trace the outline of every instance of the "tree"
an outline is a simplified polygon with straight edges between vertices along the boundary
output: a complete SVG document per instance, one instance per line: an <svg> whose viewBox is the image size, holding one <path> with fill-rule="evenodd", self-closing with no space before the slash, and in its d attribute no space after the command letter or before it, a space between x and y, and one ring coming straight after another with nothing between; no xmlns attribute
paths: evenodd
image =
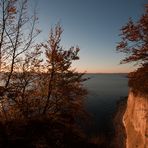
<svg viewBox="0 0 148 148"><path fill-rule="evenodd" d="M35 28L37 21L36 13L34 10L34 14L30 16L27 13L27 6L28 0L1 0L0 5L0 12L1 10L0 19L0 71L2 72L3 71L8 73L7 77L5 77L6 81L5 82L5 88L7 89L9 86L11 78L13 71L15 71L15 66L19 61L24 59L23 58L24 54L30 50L31 50L32 44L35 38L40 32L37 28Z"/></svg>
<svg viewBox="0 0 148 148"><path fill-rule="evenodd" d="M36 11L34 10L33 14L29 15L28 10L27 12L29 0L1 0L0 3L0 57L0 72L2 77L1 80L4 84L2 87L2 91L0 95L2 110L5 116L6 119L8 114L10 113L6 111L6 106L10 105L11 107L15 104L19 106L21 105L17 102L20 97L20 92L22 96L22 91L23 89L21 83L18 85L13 85L19 82L20 74L24 78L26 73L26 76L29 72L27 69L23 69L23 66L29 64L35 56L32 53L34 49L34 41L36 37L40 32L40 30L36 28L37 23L38 19L36 15ZM28 73L24 72L24 71L28 71ZM27 55L31 55L29 56L27 58ZM25 83L24 79L23 82L24 83ZM11 102L14 102L15 100L14 104ZM19 71L22 70L21 72Z"/></svg>
<svg viewBox="0 0 148 148"><path fill-rule="evenodd" d="M42 44L42 45L45 49L45 53L47 58L46 62L47 72L46 71L47 79L47 84L48 88L44 89L47 90L47 95L44 108L43 110L43 114L50 113L57 115L63 118L70 117L67 119L73 119L73 120L77 118L81 115L83 114L84 116L84 102L83 100L86 95L86 91L83 87L83 86L82 82L86 80L83 77L84 74L81 74L77 72L71 68L72 61L77 60L79 59L78 55L79 49L78 47L74 48L75 47L72 47L68 50L64 50L62 46L60 45L61 37L63 31L61 25L57 24L54 29L51 29L47 43Z"/></svg>
<svg viewBox="0 0 148 148"><path fill-rule="evenodd" d="M1 104L2 104L1 117L2 119L11 120L23 120L35 118L45 117L49 119L55 119L63 124L68 123L72 125L76 124L79 119L86 117L86 113L84 107L84 99L87 93L86 89L83 87L83 83L86 79L83 78L84 73L79 73L71 67L72 62L79 59L78 54L79 50L78 46L77 48L72 47L68 50L64 50L62 46L60 45L61 37L63 31L61 26L58 23L55 27L50 30L49 38L47 42L40 45L36 45L31 51L24 54L15 65L15 70L11 75L11 80L9 83L9 91L7 91L7 95L4 95ZM41 55L45 48L45 53L46 61L41 59ZM9 106L9 109L5 110L6 106ZM7 76L7 72L5 75ZM9 72L8 75L9 78Z"/></svg>
<svg viewBox="0 0 148 148"><path fill-rule="evenodd" d="M129 85L134 93L140 92L142 94L148 94L148 5L146 5L145 10L145 12L140 18L137 22L133 22L131 18L128 23L124 26L122 27L120 37L121 35L121 42L119 42L116 48L118 52L119 51L125 53L126 53L126 58L121 61L122 65L124 63L128 63L133 62L137 64L139 66L137 70L133 72L129 73Z"/></svg>
<svg viewBox="0 0 148 148"><path fill-rule="evenodd" d="M21 137L27 146L25 147L33 147L32 144L39 145L44 145L47 147L75 147L80 144L85 143L84 141L85 137L79 126L81 122L85 120L87 116L84 107L84 100L88 91L83 87L83 82L87 79L83 78L83 74L76 72L71 66L73 61L79 59L78 54L79 50L78 46L77 48L72 47L68 50L64 50L62 46L60 45L61 37L63 31L61 26L58 23L55 27L50 30L48 41L44 43L35 46L35 48L31 52L24 54L23 60L19 60L15 66L15 70L11 76L11 80L9 84L9 88L11 88L1 101L0 114L0 123L3 122L7 130L6 133L7 141L14 139L14 143L18 143L18 137ZM46 52L44 56L46 60L43 61L41 58L42 52ZM28 142L25 141L28 139Z"/></svg>
<svg viewBox="0 0 148 148"><path fill-rule="evenodd" d="M131 18L128 23L124 26L122 27L120 37L121 35L121 42L119 42L116 48L118 49L116 50L127 54L126 58L121 61L121 63L135 62L140 65L147 64L148 64L148 6L146 6L145 14L143 14L137 22L133 22Z"/></svg>
<svg viewBox="0 0 148 148"><path fill-rule="evenodd" d="M86 115L84 107L84 102L87 92L82 83L87 79L83 78L84 73L79 73L71 67L73 61L79 59L78 52L79 54L79 47L72 47L68 50L64 50L60 43L63 30L59 23L50 30L48 41L45 43L39 44L41 43L35 44L34 41L36 37L40 32L36 27L37 20L36 11L32 16L28 15L27 8L28 0L0 0L0 74L2 74L0 80L4 82L4 86L0 86L0 123L5 127L3 133L8 143L19 143L18 138L22 140L27 146L25 147L36 147L38 142L46 146L44 147L50 147L51 141L55 147L64 147L68 139L75 143L79 140L81 141L80 136L81 132L79 131L78 124ZM8 147L6 146L1 146L1 142L0 147ZM45 60L42 60L43 56ZM1 136L0 141L2 141ZM0 131L1 133L1 126Z"/></svg>

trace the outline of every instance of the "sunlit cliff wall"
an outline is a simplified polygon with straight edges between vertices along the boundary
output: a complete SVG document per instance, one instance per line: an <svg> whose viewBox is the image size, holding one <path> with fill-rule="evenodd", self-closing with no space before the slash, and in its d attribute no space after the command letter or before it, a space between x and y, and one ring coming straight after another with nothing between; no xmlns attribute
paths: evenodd
<svg viewBox="0 0 148 148"><path fill-rule="evenodd" d="M148 148L148 96L141 95L140 93L134 94L130 91L129 94L127 102L127 107L125 113L123 117L123 123L125 127L126 133L126 148Z"/></svg>

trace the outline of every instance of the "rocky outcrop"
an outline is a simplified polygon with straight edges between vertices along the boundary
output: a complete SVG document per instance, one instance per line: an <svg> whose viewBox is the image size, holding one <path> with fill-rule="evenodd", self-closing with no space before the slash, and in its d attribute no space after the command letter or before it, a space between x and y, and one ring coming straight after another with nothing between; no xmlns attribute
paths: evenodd
<svg viewBox="0 0 148 148"><path fill-rule="evenodd" d="M125 113L123 117L123 123L125 127L126 135L126 148L148 148L148 96L146 95L141 95L141 93L139 93L133 94L131 90L129 93L127 104L127 107Z"/></svg>

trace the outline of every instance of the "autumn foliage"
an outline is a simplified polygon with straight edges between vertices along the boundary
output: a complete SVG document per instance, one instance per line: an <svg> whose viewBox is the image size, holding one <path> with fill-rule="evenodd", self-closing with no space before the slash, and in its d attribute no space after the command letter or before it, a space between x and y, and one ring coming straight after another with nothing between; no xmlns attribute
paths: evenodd
<svg viewBox="0 0 148 148"><path fill-rule="evenodd" d="M126 25L122 27L120 37L121 35L121 42L118 43L117 47L117 51L123 52L127 54L126 58L122 61L122 63L133 62L135 62L139 64L147 64L148 62L148 7L146 7L146 9L145 14L140 17L139 21L138 21L134 23L131 18L129 21Z"/></svg>
<svg viewBox="0 0 148 148"><path fill-rule="evenodd" d="M147 73L148 65L148 7L146 4L145 11L145 12L140 18L137 22L133 22L131 18L128 23L124 26L121 29L121 35L120 33L121 41L118 43L117 47L117 51L122 52L126 54L126 57L121 61L122 65L124 63L129 63L134 62L134 64L138 65L138 70L129 74L129 86L134 89L143 92L147 93L148 91L148 81L147 83L148 77L148 71Z"/></svg>
<svg viewBox="0 0 148 148"><path fill-rule="evenodd" d="M80 122L86 119L86 112L84 108L84 102L87 92L82 83L87 79L83 78L83 73L79 74L76 70L72 69L72 62L79 59L78 52L79 54L79 47L71 47L66 51L60 43L63 30L59 23L49 31L49 35L47 42L37 43L36 44L35 39L41 31L37 27L38 19L36 16L36 11L34 11L33 15L29 15L27 10L28 0L0 0L0 8L2 13L0 19L0 79L2 83L0 89L0 126L4 126L3 130L0 129L1 134L0 139L4 143L0 143L0 146L5 147L10 147L17 144L17 138L22 137L22 143L27 146L36 147L40 145L42 146L49 147L49 145L53 147L62 147L67 143L63 141L68 139L75 143L77 138L81 140L83 136L79 127ZM74 136L74 138L68 136ZM29 145L26 145L27 141Z"/></svg>
<svg viewBox="0 0 148 148"><path fill-rule="evenodd" d="M35 43L34 40L39 33L38 29L36 28L37 18L35 12L31 17L27 15L27 5L28 1L26 0L19 1L15 0L6 1L2 0L0 5L2 10L4 10L2 15L0 33L1 44L0 49L0 61L1 79L4 84L1 89L2 93L0 94L1 100L1 118L3 121L19 119L27 120L34 117L38 117L45 116L49 118L54 118L54 119L62 117L65 119L68 117L72 119L70 120L75 120L79 115L84 113L83 108L83 100L86 94L86 91L83 87L82 83L85 79L82 78L83 74L80 74L71 68L72 61L80 59L78 58L79 47L72 47L68 50L64 50L60 44L62 32L63 32L62 27L58 24L50 30L48 41L44 43ZM30 24L31 24L29 31L25 28Z"/></svg>

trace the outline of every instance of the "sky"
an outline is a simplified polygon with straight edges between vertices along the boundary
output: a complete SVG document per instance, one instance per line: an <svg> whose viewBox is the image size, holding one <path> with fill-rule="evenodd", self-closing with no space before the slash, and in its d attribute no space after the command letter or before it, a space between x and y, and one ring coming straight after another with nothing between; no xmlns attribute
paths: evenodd
<svg viewBox="0 0 148 148"><path fill-rule="evenodd" d="M123 59L124 55L123 53L116 53L116 45L120 40L119 33L120 35L120 30L123 25L127 23L128 19L132 16L133 20L138 20L138 19L144 11L144 4L148 3L148 0L36 0L39 19L39 25L42 31L39 38L43 41L46 41L48 38L48 34L50 27L53 27L59 20L64 30L62 37L61 45L66 49L68 49L72 46L78 45L80 47L80 51L79 55L81 60L73 62L73 68L76 68L79 72L98 73L124 73L129 72L133 70L133 66L131 64L123 65L119 64L121 59Z"/></svg>

